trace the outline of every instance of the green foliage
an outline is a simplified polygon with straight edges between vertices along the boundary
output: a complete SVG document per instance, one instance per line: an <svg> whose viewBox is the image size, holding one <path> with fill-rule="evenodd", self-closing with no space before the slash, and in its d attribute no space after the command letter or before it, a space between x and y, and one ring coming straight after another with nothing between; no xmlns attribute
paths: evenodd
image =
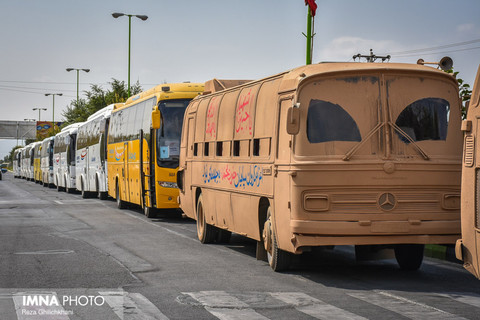
<svg viewBox="0 0 480 320"><path fill-rule="evenodd" d="M457 71L453 71L453 68L445 72L452 74L457 80L459 88L459 94L462 101L462 119L466 119L467 107L467 102L469 102L471 97L472 91L470 85L467 83L462 79L458 77L459 72Z"/></svg>
<svg viewBox="0 0 480 320"><path fill-rule="evenodd" d="M65 111L62 114L65 119L64 127L65 126L73 123L86 121L89 116L99 110L113 103L125 102L128 98L128 89L124 81L113 79L109 82L111 89L104 90L100 85L91 85L90 90L85 92L87 98L72 101ZM131 94L134 95L140 93L142 89L138 81L131 88Z"/></svg>

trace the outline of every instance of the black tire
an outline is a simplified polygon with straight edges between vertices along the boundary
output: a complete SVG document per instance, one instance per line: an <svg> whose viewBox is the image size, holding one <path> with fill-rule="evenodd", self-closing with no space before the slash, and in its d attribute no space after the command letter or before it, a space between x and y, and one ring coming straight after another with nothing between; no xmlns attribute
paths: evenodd
<svg viewBox="0 0 480 320"><path fill-rule="evenodd" d="M157 215L156 209L152 207L150 207L144 206L143 211L144 211L144 215L148 218L155 218Z"/></svg>
<svg viewBox="0 0 480 320"><path fill-rule="evenodd" d="M108 197L108 193L106 192L102 192L98 190L100 190L99 185L98 176L96 179L96 185L97 197L101 200L106 200Z"/></svg>
<svg viewBox="0 0 480 320"><path fill-rule="evenodd" d="M291 261L292 254L283 250L279 249L277 242L276 235L273 225L271 213L271 209L270 206L267 210L267 218L265 222L264 227L263 237L265 248L267 252L267 259L270 266L275 272L283 271L289 269Z"/></svg>
<svg viewBox="0 0 480 320"><path fill-rule="evenodd" d="M402 244L400 245L396 245L394 249L396 259L398 264L402 270L407 270L411 271L418 270L422 264L424 253L424 244Z"/></svg>
<svg viewBox="0 0 480 320"><path fill-rule="evenodd" d="M85 190L83 180L81 182L81 195L83 199L85 199L89 197L88 191L87 193Z"/></svg>
<svg viewBox="0 0 480 320"><path fill-rule="evenodd" d="M218 231L214 226L207 224L206 219L205 212L203 204L202 196L200 193L197 203L196 217L197 219L197 233L199 241L204 244L213 243L216 239Z"/></svg>
<svg viewBox="0 0 480 320"><path fill-rule="evenodd" d="M120 209L124 209L126 208L126 204L122 199L121 201L120 195L120 191L118 181L116 184L116 196L117 208Z"/></svg>
<svg viewBox="0 0 480 320"><path fill-rule="evenodd" d="M59 182L60 181L56 180L56 187L58 192L64 191L63 190L63 186L62 188L59 184Z"/></svg>

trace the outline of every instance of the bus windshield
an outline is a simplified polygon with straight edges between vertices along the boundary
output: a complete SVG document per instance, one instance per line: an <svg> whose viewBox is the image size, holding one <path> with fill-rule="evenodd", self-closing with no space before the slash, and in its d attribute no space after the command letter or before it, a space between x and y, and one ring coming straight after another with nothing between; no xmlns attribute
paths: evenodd
<svg viewBox="0 0 480 320"><path fill-rule="evenodd" d="M161 127L157 132L156 139L157 163L159 167L170 168L177 168L179 164L180 144L181 133L185 109L190 101L190 99L180 99L178 100L173 100L161 101L158 106L161 113L162 121Z"/></svg>
<svg viewBox="0 0 480 320"><path fill-rule="evenodd" d="M356 157L383 157L405 158L420 157L419 147L424 155L450 156L454 153L443 145L451 143L447 136L456 136L457 132L448 135L451 112L451 107L458 99L454 85L446 80L405 74L401 75L386 73L382 75L367 75L352 77L341 77L320 79L305 85L302 89L299 100L304 107L305 128L298 136L295 153L301 156L318 156L323 157L348 155L353 150ZM460 116L456 112L455 117Z"/></svg>

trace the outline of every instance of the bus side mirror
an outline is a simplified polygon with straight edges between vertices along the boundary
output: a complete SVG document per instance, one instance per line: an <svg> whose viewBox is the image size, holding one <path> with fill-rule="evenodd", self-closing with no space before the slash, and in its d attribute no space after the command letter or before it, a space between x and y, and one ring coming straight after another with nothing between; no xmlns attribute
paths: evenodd
<svg viewBox="0 0 480 320"><path fill-rule="evenodd" d="M152 128L155 129L160 129L161 125L161 114L157 107L155 107L155 108L152 112Z"/></svg>
<svg viewBox="0 0 480 320"><path fill-rule="evenodd" d="M291 135L295 135L299 133L300 125L300 111L299 106L300 106L299 102L288 109L287 120L287 133Z"/></svg>

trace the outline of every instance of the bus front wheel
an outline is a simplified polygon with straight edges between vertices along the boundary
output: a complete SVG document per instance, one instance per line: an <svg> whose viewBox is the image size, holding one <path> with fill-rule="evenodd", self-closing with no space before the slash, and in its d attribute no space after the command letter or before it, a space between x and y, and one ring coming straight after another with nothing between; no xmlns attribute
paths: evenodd
<svg viewBox="0 0 480 320"><path fill-rule="evenodd" d="M401 244L394 247L395 257L399 266L403 270L415 270L419 269L421 265L423 260L424 250L424 244Z"/></svg>
<svg viewBox="0 0 480 320"><path fill-rule="evenodd" d="M147 218L155 218L157 216L156 213L156 209L152 207L147 207L149 206L144 205L144 210L143 208L144 213Z"/></svg>
<svg viewBox="0 0 480 320"><path fill-rule="evenodd" d="M270 266L275 272L287 270L289 268L291 261L291 253L281 250L278 246L275 231L273 227L273 223L271 213L271 208L269 207L267 211L267 218L264 225L263 234L263 238L265 249L267 253L267 259Z"/></svg>
<svg viewBox="0 0 480 320"><path fill-rule="evenodd" d="M217 236L217 231L215 227L211 225L207 224L206 219L205 212L203 204L202 196L200 193L197 203L197 216L196 214L197 222L197 234L200 242L205 244L214 242Z"/></svg>

